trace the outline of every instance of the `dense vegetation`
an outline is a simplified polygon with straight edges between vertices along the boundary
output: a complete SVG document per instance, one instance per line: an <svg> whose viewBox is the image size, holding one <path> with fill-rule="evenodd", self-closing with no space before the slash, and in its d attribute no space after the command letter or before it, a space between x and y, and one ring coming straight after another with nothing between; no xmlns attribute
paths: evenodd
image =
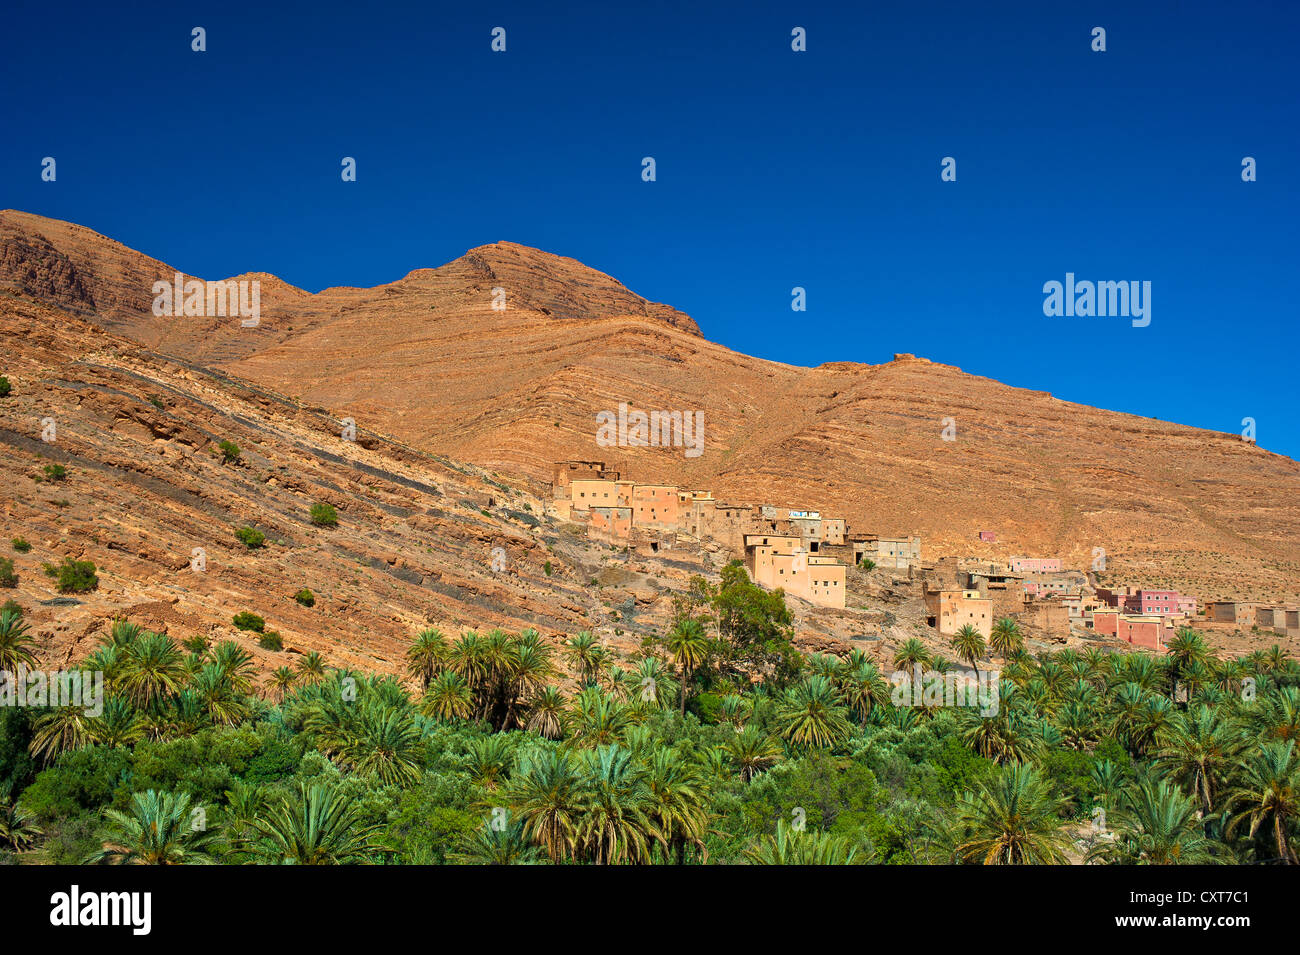
<svg viewBox="0 0 1300 955"><path fill-rule="evenodd" d="M1012 621L1001 621L987 650L967 633L953 638L954 653L1002 671L995 707L895 705L888 674L858 650L843 658L795 652L783 598L757 588L733 565L716 586L699 579L676 603L674 625L635 661L616 663L593 635L578 632L556 648L534 632L445 635L432 627L417 635L407 654L409 683L330 668L318 653L298 654L259 687L250 655L235 642L174 641L121 620L81 667L105 674L103 713L90 717L80 708L0 708L0 851L12 861L351 863L891 863L1174 862L1295 863L1300 823L1300 667L1275 648L1237 660L1217 661L1194 631L1181 632L1166 656L1075 651L1029 655ZM0 670L32 665L33 637L18 613L0 613ZM911 640L880 665L943 672L953 666Z"/></svg>

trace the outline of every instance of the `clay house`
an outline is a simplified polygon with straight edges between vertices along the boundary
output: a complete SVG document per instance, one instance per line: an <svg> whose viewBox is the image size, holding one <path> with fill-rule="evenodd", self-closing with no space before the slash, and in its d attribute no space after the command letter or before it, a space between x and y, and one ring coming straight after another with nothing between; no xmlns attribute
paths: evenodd
<svg viewBox="0 0 1300 955"><path fill-rule="evenodd" d="M961 572L965 582L965 589L977 590L983 595L988 595L989 591L996 590L1011 590L1018 594L1022 591L1021 583L1022 579L1021 575L1011 573L1000 568L994 564L989 564L986 569L974 569Z"/></svg>
<svg viewBox="0 0 1300 955"><path fill-rule="evenodd" d="M679 510L678 487L669 485L634 485L631 490L631 504L633 511L633 523L638 526L675 528L678 522Z"/></svg>
<svg viewBox="0 0 1300 955"><path fill-rule="evenodd" d="M952 635L966 625L971 625L982 635L987 638L991 633L993 621L993 601L972 590L942 590L938 591L927 591L924 596L927 608L927 624L937 629L941 634Z"/></svg>
<svg viewBox="0 0 1300 955"><path fill-rule="evenodd" d="M846 520L842 518L822 518L822 543L837 546L845 544L848 530Z"/></svg>
<svg viewBox="0 0 1300 955"><path fill-rule="evenodd" d="M1181 596L1177 591L1165 590L1139 590L1126 597L1124 604L1129 613L1145 615L1156 614L1169 617L1189 615L1185 609L1190 601L1191 613L1195 613L1195 599Z"/></svg>
<svg viewBox="0 0 1300 955"><path fill-rule="evenodd" d="M792 553L803 548L803 540L799 536L767 534L745 534L743 538L744 564L757 582L759 573L757 564L758 552L761 548L767 548L773 553L780 551Z"/></svg>
<svg viewBox="0 0 1300 955"><path fill-rule="evenodd" d="M1206 618L1213 622L1235 624L1242 627L1249 627L1255 625L1257 604L1250 602L1224 601L1211 601L1206 603Z"/></svg>
<svg viewBox="0 0 1300 955"><path fill-rule="evenodd" d="M595 539L606 543L627 545L633 531L632 508L616 506L609 507L597 506L588 509L589 517L587 533L588 538Z"/></svg>
<svg viewBox="0 0 1300 955"><path fill-rule="evenodd" d="M983 542L996 542L997 538L996 533L990 530L981 530L978 535L978 539Z"/></svg>
<svg viewBox="0 0 1300 955"><path fill-rule="evenodd" d="M608 480L617 481L621 476L619 472L607 469L603 461L572 461L556 462L553 468L552 493L554 500L570 498L569 487L573 480L594 480L601 481Z"/></svg>
<svg viewBox="0 0 1300 955"><path fill-rule="evenodd" d="M1010 558L1010 569L1013 574L1046 574L1059 573L1062 569L1062 564L1060 558L1035 558L1019 556Z"/></svg>
<svg viewBox="0 0 1300 955"><path fill-rule="evenodd" d="M1255 625L1262 629L1266 628L1285 635L1300 635L1300 610L1275 607L1256 607Z"/></svg>
<svg viewBox="0 0 1300 955"><path fill-rule="evenodd" d="M1021 583L1022 591L1027 597L1044 598L1063 595L1082 593L1086 589L1087 579L1082 573L1071 571L1049 572L1028 571Z"/></svg>
<svg viewBox="0 0 1300 955"><path fill-rule="evenodd" d="M878 567L893 569L905 569L912 565L919 565L921 561L921 538L916 536L904 538L892 538L872 534L859 536L855 535L850 538L854 543L855 560L859 561L864 557L869 559Z"/></svg>
<svg viewBox="0 0 1300 955"><path fill-rule="evenodd" d="M1133 645L1162 653L1166 642L1173 633L1172 628L1168 626L1167 618L1161 615L1138 615L1125 613L1115 609L1099 609L1093 613L1093 628L1096 633L1116 637Z"/></svg>
<svg viewBox="0 0 1300 955"><path fill-rule="evenodd" d="M714 501L713 495L711 490L679 490L678 494L679 504L679 511L684 514L690 510L693 503L697 501Z"/></svg>
<svg viewBox="0 0 1300 955"><path fill-rule="evenodd" d="M1060 600L1037 601L1025 604L1022 618L1029 625L1052 637L1063 639L1070 635L1072 627L1070 608Z"/></svg>
<svg viewBox="0 0 1300 955"><path fill-rule="evenodd" d="M783 589L786 594L799 597L817 605L841 609L845 608L847 567L833 558L808 554L802 547L802 541L796 538L770 539L771 543L751 543L746 546L746 563L756 583L770 590Z"/></svg>
<svg viewBox="0 0 1300 955"><path fill-rule="evenodd" d="M620 505L619 484L616 480L588 479L571 480L569 487L572 511L585 511L592 507L614 507Z"/></svg>
<svg viewBox="0 0 1300 955"><path fill-rule="evenodd" d="M709 539L715 540L729 550L738 551L743 549L743 535L754 529L753 508L747 505L724 504L713 500L693 500L688 509L680 515L681 526L684 531L700 540Z"/></svg>

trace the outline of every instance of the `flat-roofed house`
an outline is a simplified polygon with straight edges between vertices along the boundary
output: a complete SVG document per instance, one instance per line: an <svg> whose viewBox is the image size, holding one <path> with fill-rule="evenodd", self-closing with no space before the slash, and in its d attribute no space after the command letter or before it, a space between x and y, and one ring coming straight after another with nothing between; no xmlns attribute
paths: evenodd
<svg viewBox="0 0 1300 955"><path fill-rule="evenodd" d="M970 625L986 638L991 635L993 612L993 601L973 590L927 591L924 595L928 613L927 622L942 634L955 635L963 626Z"/></svg>

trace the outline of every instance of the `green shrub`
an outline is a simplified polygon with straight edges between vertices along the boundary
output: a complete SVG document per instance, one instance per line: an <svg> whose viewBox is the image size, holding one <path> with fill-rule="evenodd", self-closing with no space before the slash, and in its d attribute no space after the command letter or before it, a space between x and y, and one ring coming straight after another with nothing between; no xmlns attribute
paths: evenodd
<svg viewBox="0 0 1300 955"><path fill-rule="evenodd" d="M279 633L275 631L264 631L258 640L258 645L264 649L277 652L283 650L283 642Z"/></svg>
<svg viewBox="0 0 1300 955"><path fill-rule="evenodd" d="M160 397L155 394L150 394L148 397L148 401L156 408L163 411L164 405Z"/></svg>
<svg viewBox="0 0 1300 955"><path fill-rule="evenodd" d="M15 601L9 598L0 608L0 614L7 613L15 613L21 617L24 615L24 609Z"/></svg>
<svg viewBox="0 0 1300 955"><path fill-rule="evenodd" d="M547 577L551 577L553 568L550 561L546 561L544 564L544 571Z"/></svg>
<svg viewBox="0 0 1300 955"><path fill-rule="evenodd" d="M11 543L15 551L22 553L26 553L30 551L31 547L30 543L20 536L12 539Z"/></svg>
<svg viewBox="0 0 1300 955"><path fill-rule="evenodd" d="M11 384L7 377L4 376L0 376L0 398L7 397L11 391Z"/></svg>
<svg viewBox="0 0 1300 955"><path fill-rule="evenodd" d="M264 618L250 611L242 611L232 618L234 626L238 629L244 631L251 631L262 633L265 627L265 623Z"/></svg>
<svg viewBox="0 0 1300 955"><path fill-rule="evenodd" d="M333 506L327 503L319 502L311 506L310 513L310 517L311 521L314 525L326 527L332 527L337 526L338 520L337 513Z"/></svg>
<svg viewBox="0 0 1300 955"><path fill-rule="evenodd" d="M865 571L869 572L875 569L877 563L865 556L860 559L858 566Z"/></svg>
<svg viewBox="0 0 1300 955"><path fill-rule="evenodd" d="M208 647L208 642L206 637L200 634L196 634L182 641L184 648L192 653L201 655L207 651Z"/></svg>
<svg viewBox="0 0 1300 955"><path fill-rule="evenodd" d="M45 479L54 482L63 481L67 475L67 471L64 465L57 464L49 464L43 468Z"/></svg>
<svg viewBox="0 0 1300 955"><path fill-rule="evenodd" d="M294 599L301 605L308 607L314 606L315 602L315 594L309 589L303 588L296 594Z"/></svg>
<svg viewBox="0 0 1300 955"><path fill-rule="evenodd" d="M233 442L229 440L222 440L218 446L224 462L233 462L239 459L241 452L240 448Z"/></svg>
<svg viewBox="0 0 1300 955"><path fill-rule="evenodd" d="M57 590L66 593L82 593L91 591L97 588L96 565L90 561L79 561L66 558L57 566L47 563L43 565L46 575L57 581Z"/></svg>
<svg viewBox="0 0 1300 955"><path fill-rule="evenodd" d="M0 587L15 587L18 582L18 576L14 570L14 565L11 558L0 558Z"/></svg>
<svg viewBox="0 0 1300 955"><path fill-rule="evenodd" d="M237 539L250 549L258 548L263 546L265 542L265 536L262 532L250 527L242 527L236 531L236 535Z"/></svg>

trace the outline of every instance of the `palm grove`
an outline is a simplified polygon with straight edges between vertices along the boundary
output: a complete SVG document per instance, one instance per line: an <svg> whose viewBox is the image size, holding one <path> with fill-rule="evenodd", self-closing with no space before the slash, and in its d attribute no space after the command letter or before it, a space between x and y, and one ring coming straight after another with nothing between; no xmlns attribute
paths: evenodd
<svg viewBox="0 0 1300 955"><path fill-rule="evenodd" d="M235 642L183 642L119 620L81 668L104 673L106 700L97 717L78 707L0 709L0 861L73 863L679 863L1296 863L1300 830L1300 666L1275 647L1236 660L1216 660L1196 631L1182 630L1163 656L1090 650L1030 654L1013 620L999 621L988 641L970 629L951 638L952 655L974 668L1000 669L997 707L896 705L887 667L945 673L956 665L913 638L880 664L857 649L843 657L796 652L783 596L757 588L736 563L714 585L698 577L678 599L668 632L646 640L638 659L617 661L589 632L553 644L534 632L419 632L407 653L408 682L340 670L309 652L259 685L251 656ZM35 639L19 611L0 612L0 670L34 666Z"/></svg>

